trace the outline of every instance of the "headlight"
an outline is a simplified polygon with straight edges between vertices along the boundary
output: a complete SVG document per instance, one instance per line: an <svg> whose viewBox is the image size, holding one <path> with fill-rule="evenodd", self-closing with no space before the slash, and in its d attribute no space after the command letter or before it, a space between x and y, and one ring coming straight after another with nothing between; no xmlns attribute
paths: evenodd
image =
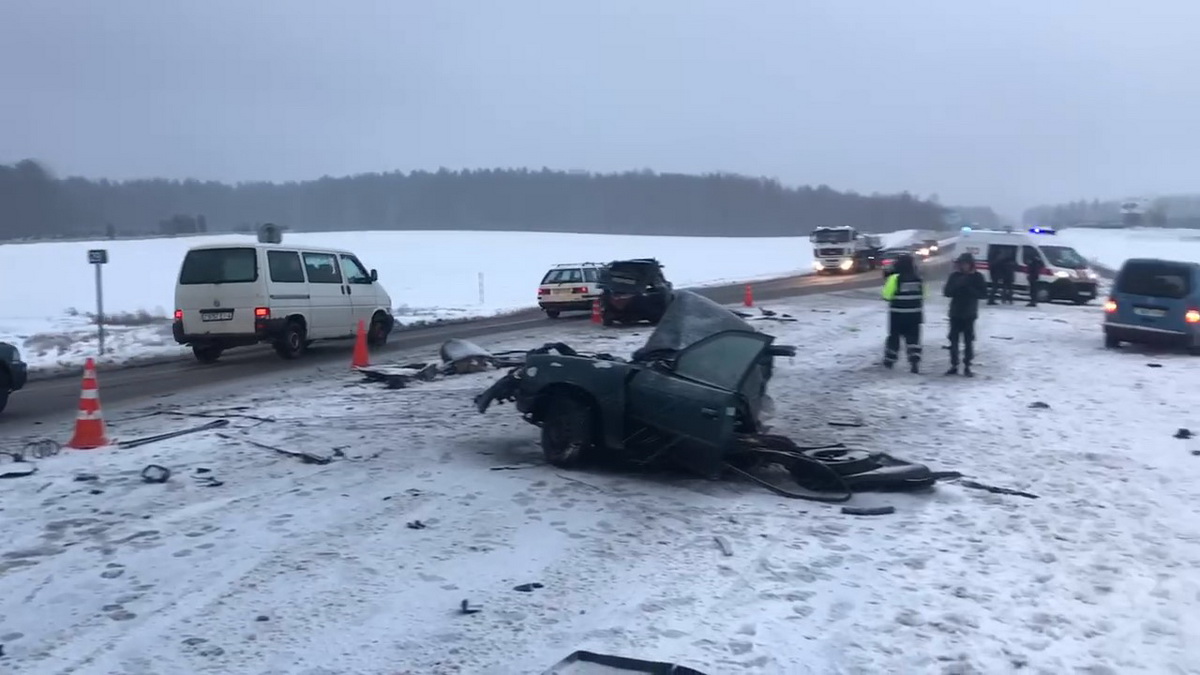
<svg viewBox="0 0 1200 675"><path fill-rule="evenodd" d="M1062 270L1058 270L1054 272L1054 276L1060 278L1066 278L1070 276L1070 272Z"/></svg>
<svg viewBox="0 0 1200 675"><path fill-rule="evenodd" d="M850 270L853 265L853 260L844 260L840 265L840 269L845 270Z"/></svg>
<svg viewBox="0 0 1200 675"><path fill-rule="evenodd" d="M929 254L929 249L927 248L922 248L918 250L918 254L924 256L930 255Z"/></svg>
<svg viewBox="0 0 1200 675"><path fill-rule="evenodd" d="M822 262L818 261L814 261L813 263L813 267L815 270L819 270L823 268Z"/></svg>
<svg viewBox="0 0 1200 675"><path fill-rule="evenodd" d="M1096 280L1094 279L1099 279L1099 274L1091 270L1086 270L1086 276L1091 279Z"/></svg>

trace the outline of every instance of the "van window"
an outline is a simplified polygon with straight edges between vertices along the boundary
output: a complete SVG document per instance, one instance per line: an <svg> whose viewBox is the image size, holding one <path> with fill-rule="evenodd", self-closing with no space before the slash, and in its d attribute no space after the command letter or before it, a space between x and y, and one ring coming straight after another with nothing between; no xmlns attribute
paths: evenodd
<svg viewBox="0 0 1200 675"><path fill-rule="evenodd" d="M585 281L593 283L598 282L598 270L594 268L585 268L583 271Z"/></svg>
<svg viewBox="0 0 1200 675"><path fill-rule="evenodd" d="M298 253L293 251L268 251L267 255L270 277L273 282L284 283L305 283L305 276L303 267Z"/></svg>
<svg viewBox="0 0 1200 675"><path fill-rule="evenodd" d="M1126 263L1120 272L1115 286L1119 292L1137 295L1177 299L1188 297L1192 290L1192 270L1190 266L1180 263L1140 261L1131 261Z"/></svg>
<svg viewBox="0 0 1200 675"><path fill-rule="evenodd" d="M335 255L329 254L304 252L303 257L309 283L329 283L338 284L342 283L342 279Z"/></svg>
<svg viewBox="0 0 1200 675"><path fill-rule="evenodd" d="M257 253L254 248L214 248L192 250L187 253L183 262L179 279L180 285L218 284L231 283L250 283L258 280Z"/></svg>
<svg viewBox="0 0 1200 675"><path fill-rule="evenodd" d="M1049 245L1044 245L1040 247L1047 262L1052 266L1073 269L1083 269L1087 267L1087 261L1076 251L1072 247Z"/></svg>
<svg viewBox="0 0 1200 675"><path fill-rule="evenodd" d="M353 284L371 284L372 282L369 274L357 260L353 256L341 255L343 271L344 270L347 282Z"/></svg>
<svg viewBox="0 0 1200 675"><path fill-rule="evenodd" d="M560 268L551 270L546 274L541 283L543 284L564 283L582 283L582 269L574 268L564 269Z"/></svg>

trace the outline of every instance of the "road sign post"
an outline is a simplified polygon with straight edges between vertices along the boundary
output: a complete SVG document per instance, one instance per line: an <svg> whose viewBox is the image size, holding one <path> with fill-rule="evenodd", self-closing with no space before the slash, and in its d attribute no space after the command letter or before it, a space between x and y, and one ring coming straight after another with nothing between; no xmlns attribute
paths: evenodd
<svg viewBox="0 0 1200 675"><path fill-rule="evenodd" d="M108 263L108 251L104 249L94 249L87 252L87 261L95 267L95 278L96 296L99 355L104 356L104 320L102 278L102 266Z"/></svg>

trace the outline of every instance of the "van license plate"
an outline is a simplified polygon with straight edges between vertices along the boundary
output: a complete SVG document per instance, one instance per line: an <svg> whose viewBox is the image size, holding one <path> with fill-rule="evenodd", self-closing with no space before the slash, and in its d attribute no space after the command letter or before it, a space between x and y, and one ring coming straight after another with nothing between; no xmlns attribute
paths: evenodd
<svg viewBox="0 0 1200 675"><path fill-rule="evenodd" d="M1159 318L1165 316L1165 310L1136 307L1134 309L1135 314L1142 316Z"/></svg>
<svg viewBox="0 0 1200 675"><path fill-rule="evenodd" d="M225 321L232 320L233 316L233 311L227 311L225 312L219 312L205 313L201 315L202 321L206 322L213 321Z"/></svg>

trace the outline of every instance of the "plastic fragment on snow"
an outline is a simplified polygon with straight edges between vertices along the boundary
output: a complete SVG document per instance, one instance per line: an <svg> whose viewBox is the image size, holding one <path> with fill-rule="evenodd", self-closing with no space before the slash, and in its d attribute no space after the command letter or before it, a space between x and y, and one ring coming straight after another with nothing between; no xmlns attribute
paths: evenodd
<svg viewBox="0 0 1200 675"><path fill-rule="evenodd" d="M895 513L895 506L863 507L843 506L841 510L842 514L864 516L889 515Z"/></svg>
<svg viewBox="0 0 1200 675"><path fill-rule="evenodd" d="M733 556L733 551L731 543L724 537L719 535L714 537L714 540L717 545L725 556L729 557Z"/></svg>

